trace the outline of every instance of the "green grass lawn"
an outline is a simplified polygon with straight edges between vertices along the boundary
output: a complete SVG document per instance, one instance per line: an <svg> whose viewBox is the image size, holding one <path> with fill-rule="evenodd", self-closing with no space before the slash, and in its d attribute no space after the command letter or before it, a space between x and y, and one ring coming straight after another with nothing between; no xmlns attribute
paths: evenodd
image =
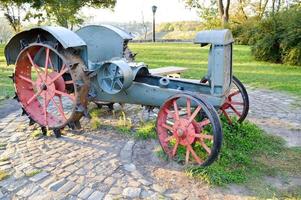
<svg viewBox="0 0 301 200"><path fill-rule="evenodd" d="M301 95L301 67L279 64L275 64L255 61L251 55L250 48L251 47L239 45L234 45L234 58L233 62L234 68L234 74L244 83L254 87L265 88L282 91L286 91L293 94ZM183 66L190 69L183 73L183 77L201 79L206 73L207 69L208 51L208 47L201 48L197 45L186 43L158 43L154 44L150 43L134 43L129 45L134 53L138 53L137 60L145 62L151 68L174 65L172 66ZM0 45L0 99L1 99L7 96L14 96L12 81L7 77L13 73L13 66L7 68L3 51L4 49L4 45Z"/></svg>
<svg viewBox="0 0 301 200"><path fill-rule="evenodd" d="M241 45L234 45L233 72L244 83L254 87L265 88L276 90L285 91L298 95L301 95L301 67L278 64L271 64L271 63L255 61L251 54L250 47ZM152 68L171 65L176 66L182 66L191 69L182 74L184 78L195 78L199 79L203 77L207 71L208 51L208 47L200 47L197 45L186 43L159 43L155 44L149 43L133 43L135 44L130 44L131 50L138 54L136 58L138 61L142 61L149 65Z"/></svg>
<svg viewBox="0 0 301 200"><path fill-rule="evenodd" d="M4 53L4 45L0 45L0 100L7 97L12 97L14 93L13 84L12 80L8 78L13 72L13 66L7 67L5 58Z"/></svg>

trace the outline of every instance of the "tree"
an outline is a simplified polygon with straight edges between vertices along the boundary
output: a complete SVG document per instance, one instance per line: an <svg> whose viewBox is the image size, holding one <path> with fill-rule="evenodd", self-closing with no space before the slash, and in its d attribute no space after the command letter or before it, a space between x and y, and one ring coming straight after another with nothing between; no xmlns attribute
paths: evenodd
<svg viewBox="0 0 301 200"><path fill-rule="evenodd" d="M13 31L8 22L6 18L0 17L0 25L1 23L0 30L0 40L2 40L2 42L6 43L12 36L13 35Z"/></svg>
<svg viewBox="0 0 301 200"><path fill-rule="evenodd" d="M39 6L37 3L37 9L43 8L41 9L46 12L46 14L47 18L54 21L59 25L68 28L73 29L74 26L81 24L84 22L83 18L79 13L80 9L84 7L101 8L106 8L113 9L116 3L116 0L86 0L88 1L82 0L43 0Z"/></svg>
<svg viewBox="0 0 301 200"><path fill-rule="evenodd" d="M5 1L1 1L1 9L3 10L5 18L6 18L12 28L15 32L20 32L21 28L21 18L22 2L18 1L4 0Z"/></svg>
<svg viewBox="0 0 301 200"><path fill-rule="evenodd" d="M218 4L219 12L222 22L223 27L224 27L228 24L229 20L229 12L230 4L230 0L226 0L226 2L225 6L223 0L218 0Z"/></svg>
<svg viewBox="0 0 301 200"><path fill-rule="evenodd" d="M223 27L225 27L229 21L229 14L230 4L230 0L226 0L226 4L224 4L223 0L210 0L210 5L208 6L204 6L206 5L205 0L184 0L185 4L189 7L191 8L195 8L199 13L201 18L206 19L204 20L208 19L214 21L216 21L216 14L219 13L221 23Z"/></svg>
<svg viewBox="0 0 301 200"><path fill-rule="evenodd" d="M33 9L27 10L26 8L26 15L25 19L36 18L40 22L48 20L49 21L53 21L57 24L64 27L72 29L75 26L83 23L83 17L79 13L82 7L102 8L106 8L113 9L116 3L116 0L63 0L10 0L0 0L0 4L4 11L6 9L6 14L11 17L7 19L11 22L12 27L17 31L19 26L21 26L21 20L20 15L16 15L24 5ZM13 7L19 8L16 11L11 11L7 9Z"/></svg>

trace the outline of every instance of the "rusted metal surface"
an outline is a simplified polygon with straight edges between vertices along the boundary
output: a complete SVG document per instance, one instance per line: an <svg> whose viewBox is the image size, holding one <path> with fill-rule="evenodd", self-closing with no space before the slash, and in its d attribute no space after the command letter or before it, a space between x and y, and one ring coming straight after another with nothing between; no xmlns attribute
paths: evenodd
<svg viewBox="0 0 301 200"><path fill-rule="evenodd" d="M86 110L87 100L87 95L89 87L89 79L85 78L82 68L82 62L74 56L70 56L66 53L61 54L50 46L42 44L37 44L35 43L23 49L18 58L16 63L14 83L15 81L16 94L25 112L30 118L32 121L36 122L42 126L51 129L58 129L63 127L70 123L79 120L81 116L84 112L78 113L78 107L82 107ZM84 84L77 85L80 80ZM36 64L38 63L44 63L43 66ZM56 57L56 64L54 61L53 57ZM46 56L42 56L44 52Z"/></svg>

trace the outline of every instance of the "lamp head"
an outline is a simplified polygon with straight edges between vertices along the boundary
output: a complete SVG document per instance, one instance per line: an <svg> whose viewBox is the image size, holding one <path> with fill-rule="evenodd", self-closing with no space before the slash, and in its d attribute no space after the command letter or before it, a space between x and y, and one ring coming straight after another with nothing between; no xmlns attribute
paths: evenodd
<svg viewBox="0 0 301 200"><path fill-rule="evenodd" d="M157 6L153 5L152 8L153 13L155 14L157 9Z"/></svg>

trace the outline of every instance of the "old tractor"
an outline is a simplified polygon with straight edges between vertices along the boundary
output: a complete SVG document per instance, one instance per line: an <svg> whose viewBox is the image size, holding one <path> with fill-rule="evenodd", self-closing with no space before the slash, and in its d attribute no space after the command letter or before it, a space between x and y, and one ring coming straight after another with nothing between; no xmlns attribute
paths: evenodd
<svg viewBox="0 0 301 200"><path fill-rule="evenodd" d="M163 73L148 68L147 64L135 62L135 56L128 47L128 43L132 39L132 35L121 29L110 25L90 25L73 32L65 28L48 26L34 28L17 34L9 42L5 48L5 54L8 65L16 65L12 77L15 88L16 98L22 106L23 114L28 116L31 124L38 123L44 133L52 129L58 138L61 134L60 130L67 126L73 129L79 129L81 116L88 116L87 106L89 102L127 103L160 108L157 117L156 128L159 141L164 151L170 158L177 159L179 148L185 149L183 163L206 166L211 164L218 156L222 143L222 127L219 115L224 115L230 124L235 120L242 122L247 115L249 105L247 92L239 80L232 75L232 48L233 40L231 32L226 30L200 31L193 42L201 46L210 45L207 75L201 80L196 80L168 77L162 74L175 73L179 68L174 67L160 68Z"/></svg>

